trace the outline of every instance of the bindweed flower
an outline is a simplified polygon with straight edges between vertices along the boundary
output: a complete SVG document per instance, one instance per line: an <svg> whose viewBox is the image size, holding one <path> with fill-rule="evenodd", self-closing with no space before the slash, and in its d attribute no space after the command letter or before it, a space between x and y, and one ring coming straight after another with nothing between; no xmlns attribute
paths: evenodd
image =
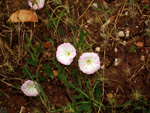
<svg viewBox="0 0 150 113"><path fill-rule="evenodd" d="M83 53L80 57L78 61L78 64L81 71L86 74L92 74L98 70L100 69L100 61L99 57L96 53L90 52L86 53Z"/></svg>
<svg viewBox="0 0 150 113"><path fill-rule="evenodd" d="M22 84L21 89L26 96L37 96L39 94L40 90L38 90L38 88L37 83L30 80L26 80L28 81L25 81L23 85Z"/></svg>
<svg viewBox="0 0 150 113"><path fill-rule="evenodd" d="M28 2L29 6L35 10L43 8L45 1L46 0L28 0Z"/></svg>
<svg viewBox="0 0 150 113"><path fill-rule="evenodd" d="M69 43L64 43L59 46L58 47L56 53L57 60L61 63L65 65L70 65L73 61L73 59L76 55L76 50L73 45L72 45Z"/></svg>

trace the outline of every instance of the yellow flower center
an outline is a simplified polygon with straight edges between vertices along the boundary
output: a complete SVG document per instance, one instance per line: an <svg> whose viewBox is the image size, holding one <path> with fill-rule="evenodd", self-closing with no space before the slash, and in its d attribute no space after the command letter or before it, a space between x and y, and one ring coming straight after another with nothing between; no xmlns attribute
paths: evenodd
<svg viewBox="0 0 150 113"><path fill-rule="evenodd" d="M69 57L70 53L70 52L68 52L67 54Z"/></svg>
<svg viewBox="0 0 150 113"><path fill-rule="evenodd" d="M29 85L30 88L34 88L34 85L32 84Z"/></svg>
<svg viewBox="0 0 150 113"><path fill-rule="evenodd" d="M91 60L87 60L87 63L90 64L91 62Z"/></svg>

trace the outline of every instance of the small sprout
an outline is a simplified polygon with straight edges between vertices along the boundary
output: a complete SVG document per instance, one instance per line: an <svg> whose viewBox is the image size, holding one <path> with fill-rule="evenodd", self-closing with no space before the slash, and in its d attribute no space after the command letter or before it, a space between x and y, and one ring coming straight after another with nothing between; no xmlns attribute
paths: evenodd
<svg viewBox="0 0 150 113"><path fill-rule="evenodd" d="M99 57L96 53L90 52L86 53L83 53L80 57L78 61L79 67L82 72L88 74L92 74L96 72L96 71L100 69L100 61Z"/></svg>
<svg viewBox="0 0 150 113"><path fill-rule="evenodd" d="M61 63L65 65L70 65L73 61L73 60L76 55L76 50L73 45L72 45L69 43L64 43L59 46L58 47L56 53L57 60Z"/></svg>
<svg viewBox="0 0 150 113"><path fill-rule="evenodd" d="M108 80L108 79L104 77L100 77L100 81L103 83Z"/></svg>
<svg viewBox="0 0 150 113"><path fill-rule="evenodd" d="M44 7L45 0L28 0L28 3L31 8L35 10L40 9Z"/></svg>
<svg viewBox="0 0 150 113"><path fill-rule="evenodd" d="M37 83L30 80L26 80L28 81L25 81L23 85L22 84L21 89L26 96L36 96L40 93L40 89L39 91Z"/></svg>
<svg viewBox="0 0 150 113"><path fill-rule="evenodd" d="M115 105L117 100L116 100L115 96L111 93L108 93L107 95L107 99L110 104L111 105Z"/></svg>
<svg viewBox="0 0 150 113"><path fill-rule="evenodd" d="M132 96L135 101L140 101L142 99L143 95L141 94L141 90L137 90L133 91L133 92Z"/></svg>

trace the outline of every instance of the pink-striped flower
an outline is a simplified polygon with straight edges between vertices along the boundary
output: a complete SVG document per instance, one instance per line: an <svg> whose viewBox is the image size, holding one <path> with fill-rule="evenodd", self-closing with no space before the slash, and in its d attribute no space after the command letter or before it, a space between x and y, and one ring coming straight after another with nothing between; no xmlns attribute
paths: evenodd
<svg viewBox="0 0 150 113"><path fill-rule="evenodd" d="M65 65L70 65L73 61L73 60L76 55L76 50L73 45L72 45L69 43L64 43L59 46L58 47L56 53L56 57L59 62Z"/></svg>
<svg viewBox="0 0 150 113"><path fill-rule="evenodd" d="M86 74L92 74L96 72L96 71L100 69L100 61L99 57L96 53L90 52L86 52L88 53L83 53L80 57L78 61L78 64L81 71Z"/></svg>
<svg viewBox="0 0 150 113"><path fill-rule="evenodd" d="M36 96L40 93L40 89L39 91L37 83L30 80L26 80L28 81L25 81L21 87L21 89L26 96Z"/></svg>
<svg viewBox="0 0 150 113"><path fill-rule="evenodd" d="M40 9L44 7L45 0L28 0L28 3L31 8L35 10Z"/></svg>

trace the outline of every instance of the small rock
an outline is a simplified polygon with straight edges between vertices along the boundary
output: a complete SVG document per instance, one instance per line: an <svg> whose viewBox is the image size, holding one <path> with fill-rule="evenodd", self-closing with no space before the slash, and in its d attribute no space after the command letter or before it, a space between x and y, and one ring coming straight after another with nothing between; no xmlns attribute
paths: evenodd
<svg viewBox="0 0 150 113"><path fill-rule="evenodd" d="M100 47L96 47L95 50L96 52L100 52Z"/></svg>
<svg viewBox="0 0 150 113"><path fill-rule="evenodd" d="M119 62L118 58L115 58L114 66L116 66L120 63Z"/></svg>
<svg viewBox="0 0 150 113"><path fill-rule="evenodd" d="M92 3L93 7L98 8L98 7L97 3L93 3L93 5Z"/></svg>
<svg viewBox="0 0 150 113"><path fill-rule="evenodd" d="M129 12L127 11L125 11L125 16L128 16Z"/></svg>
<svg viewBox="0 0 150 113"><path fill-rule="evenodd" d="M105 69L105 65L101 65L100 67L101 69Z"/></svg>
<svg viewBox="0 0 150 113"><path fill-rule="evenodd" d="M125 46L126 46L127 42L125 41L124 40L122 44Z"/></svg>
<svg viewBox="0 0 150 113"><path fill-rule="evenodd" d="M137 30L139 27L140 26L136 26Z"/></svg>
<svg viewBox="0 0 150 113"><path fill-rule="evenodd" d="M114 50L116 54L118 51L118 49L116 48Z"/></svg>
<svg viewBox="0 0 150 113"><path fill-rule="evenodd" d="M85 28L88 28L87 24L86 26L85 24Z"/></svg>
<svg viewBox="0 0 150 113"><path fill-rule="evenodd" d="M145 56L142 55L141 57L141 61L145 61Z"/></svg>
<svg viewBox="0 0 150 113"><path fill-rule="evenodd" d="M119 37L124 37L125 35L123 31L119 31L118 34Z"/></svg>
<svg viewBox="0 0 150 113"><path fill-rule="evenodd" d="M128 39L129 35L129 30L127 30L126 32L126 36Z"/></svg>
<svg viewBox="0 0 150 113"><path fill-rule="evenodd" d="M87 21L88 24L91 24L91 20L89 18Z"/></svg>

